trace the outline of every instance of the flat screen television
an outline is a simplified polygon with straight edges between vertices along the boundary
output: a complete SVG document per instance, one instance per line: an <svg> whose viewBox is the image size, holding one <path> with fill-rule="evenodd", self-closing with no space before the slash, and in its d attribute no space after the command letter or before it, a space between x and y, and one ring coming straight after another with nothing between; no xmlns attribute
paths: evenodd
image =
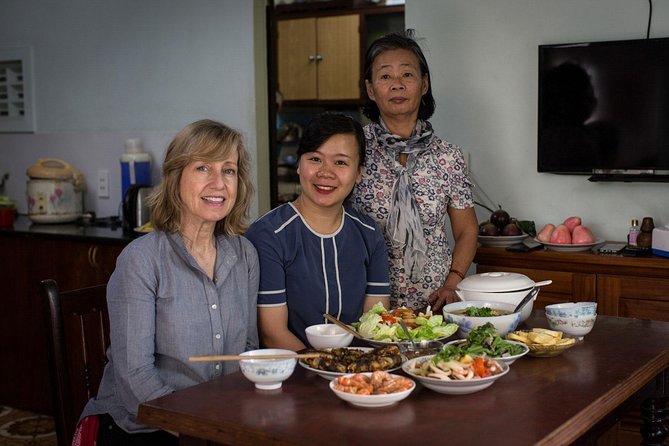
<svg viewBox="0 0 669 446"><path fill-rule="evenodd" d="M669 181L669 38L648 39L544 45L539 45L538 156L538 171L562 174L588 174L591 181Z"/></svg>

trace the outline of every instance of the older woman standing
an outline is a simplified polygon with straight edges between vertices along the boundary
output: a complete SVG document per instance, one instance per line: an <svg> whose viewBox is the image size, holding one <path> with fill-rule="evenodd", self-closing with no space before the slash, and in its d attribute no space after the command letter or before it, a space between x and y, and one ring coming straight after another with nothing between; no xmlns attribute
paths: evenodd
<svg viewBox="0 0 669 446"><path fill-rule="evenodd" d="M189 356L217 354L235 354L258 347L256 303L259 279L258 255L249 241L239 235L246 229L245 221L253 191L250 175L250 161L239 133L218 122L203 119L189 125L179 132L169 146L163 165L162 181L151 196L152 212L151 222L156 230L133 241L122 252L107 287L111 341L107 363L97 396L89 401L81 417L86 423L95 415L99 421L98 445L159 445L176 444L178 439L170 434L152 429L137 423L136 416L140 403L238 370L237 362L188 362Z"/></svg>
<svg viewBox="0 0 669 446"><path fill-rule="evenodd" d="M418 310L429 304L437 310L445 303L457 300L453 290L465 276L476 252L478 227L473 205L472 185L462 153L458 147L435 135L429 120L435 109L428 63L410 31L405 34L395 33L379 38L371 44L366 53L364 72L367 102L363 112L373 122L365 127L366 161L362 177L353 192L351 205L379 222L384 231L389 252L392 307L405 306ZM449 245L446 223L448 217L455 241L452 251Z"/></svg>

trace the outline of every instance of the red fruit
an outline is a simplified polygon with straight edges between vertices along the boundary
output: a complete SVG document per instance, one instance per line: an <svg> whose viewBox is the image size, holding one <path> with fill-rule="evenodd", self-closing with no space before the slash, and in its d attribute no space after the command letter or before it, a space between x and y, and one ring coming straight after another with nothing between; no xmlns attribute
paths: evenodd
<svg viewBox="0 0 669 446"><path fill-rule="evenodd" d="M545 224L538 234L536 238L540 241L546 243L550 242L551 236L554 230L555 230L555 226L553 224L549 223Z"/></svg>
<svg viewBox="0 0 669 446"><path fill-rule="evenodd" d="M594 242L594 237L591 231L586 226L581 225L574 227L572 234L572 244L588 244Z"/></svg>
<svg viewBox="0 0 669 446"><path fill-rule="evenodd" d="M557 244L571 244L572 240L571 235L568 228L565 224L559 224L552 233L550 239L550 243Z"/></svg>
<svg viewBox="0 0 669 446"><path fill-rule="evenodd" d="M563 223L568 229L570 233L572 233L575 227L576 227L582 224L582 221L580 217L576 216L571 216L566 219Z"/></svg>

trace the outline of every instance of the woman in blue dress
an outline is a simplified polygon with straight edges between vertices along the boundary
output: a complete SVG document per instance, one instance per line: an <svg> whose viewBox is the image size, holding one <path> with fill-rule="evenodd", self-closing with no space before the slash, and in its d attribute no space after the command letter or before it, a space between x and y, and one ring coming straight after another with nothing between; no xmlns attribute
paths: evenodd
<svg viewBox="0 0 669 446"><path fill-rule="evenodd" d="M298 174L300 179L301 193L296 200L278 207L258 219L249 229L246 236L257 248L260 264L260 283L258 297L258 322L261 345L298 351L309 345L304 331L307 326L325 322L323 314L328 313L349 324L358 320L361 314L379 301L388 309L390 295L387 251L383 235L374 220L342 205L360 178L364 159L364 135L361 125L353 119L341 113L325 113L311 119L298 145Z"/></svg>

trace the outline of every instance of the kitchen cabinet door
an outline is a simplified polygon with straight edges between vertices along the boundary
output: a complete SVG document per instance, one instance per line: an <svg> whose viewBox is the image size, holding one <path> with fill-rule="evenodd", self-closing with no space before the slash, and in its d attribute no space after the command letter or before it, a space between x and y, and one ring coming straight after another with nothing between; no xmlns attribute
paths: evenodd
<svg viewBox="0 0 669 446"><path fill-rule="evenodd" d="M306 18L304 19L284 20L277 23L278 72L279 84L279 89L285 100L292 100L313 99L317 97L317 67L315 59L317 53L316 26L316 18Z"/></svg>
<svg viewBox="0 0 669 446"><path fill-rule="evenodd" d="M601 274L597 278L598 312L602 314L643 319L669 321L669 280L665 279L608 275Z"/></svg>
<svg viewBox="0 0 669 446"><path fill-rule="evenodd" d="M111 243L98 243L87 240L2 236L0 242L3 248L0 252L0 280L4 288L0 298L3 310L0 314L0 336L5 367L0 367L0 382L13 384L0 386L0 403L44 414L52 414L47 356L44 305L39 292L39 280L50 278L57 280L60 290L69 290L106 283L114 269L117 256L125 246L125 242Z"/></svg>
<svg viewBox="0 0 669 446"><path fill-rule="evenodd" d="M360 19L358 14L349 15L283 20L277 21L278 77L278 89L284 100L323 100L360 99Z"/></svg>

